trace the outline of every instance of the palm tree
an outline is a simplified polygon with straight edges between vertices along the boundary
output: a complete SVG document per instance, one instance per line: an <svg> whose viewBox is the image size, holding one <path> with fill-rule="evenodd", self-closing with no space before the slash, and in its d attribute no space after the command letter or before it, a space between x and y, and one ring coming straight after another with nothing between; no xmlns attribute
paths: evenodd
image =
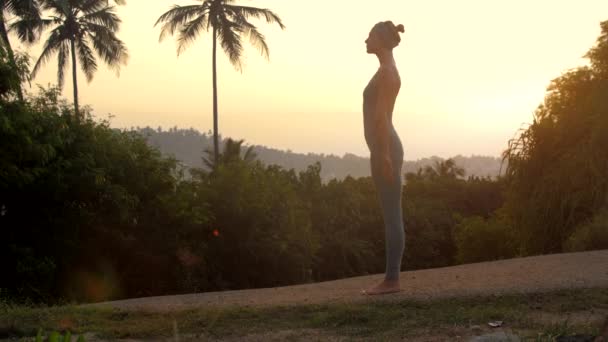
<svg viewBox="0 0 608 342"><path fill-rule="evenodd" d="M88 0L84 1L62 0L41 0L43 9L53 12L52 19L46 19L42 21L44 26L55 26L44 45L43 51L32 71L33 77L44 63L54 54L58 53L58 86L62 88L64 80L64 72L69 54L71 54L75 112L77 119L79 116L77 74L77 56L88 83L92 80L97 68L97 64L93 49L103 61L118 74L121 64L126 64L128 57L127 49L122 41L118 39L115 33L118 31L121 21L108 4L108 0Z"/></svg>
<svg viewBox="0 0 608 342"><path fill-rule="evenodd" d="M40 14L38 2L34 0L0 0L0 42L4 45L10 64L16 68L17 64L14 53L8 35L9 32L14 30L17 34L20 40L24 42L31 43L35 42L38 36L40 25L38 25L40 18ZM15 17L20 20L7 27L9 17ZM23 100L23 95L20 85L17 89L17 93L20 100Z"/></svg>
<svg viewBox="0 0 608 342"><path fill-rule="evenodd" d="M221 164L227 164L239 162L243 162L244 164L249 165L255 162L257 155L254 151L254 147L250 145L243 154L242 147L244 140L240 140L236 141L230 138L228 138L225 143L223 153L219 154L219 160L212 151L206 150L207 157L203 157L203 162L208 169L213 171Z"/></svg>
<svg viewBox="0 0 608 342"><path fill-rule="evenodd" d="M464 168L458 167L453 159L450 158L444 161L435 161L433 166L428 165L423 168L418 169L416 174L409 173L407 177L416 177L419 179L425 179L434 180L439 178L442 179L454 179L465 176L465 172Z"/></svg>
<svg viewBox="0 0 608 342"><path fill-rule="evenodd" d="M436 161L435 164L435 169L439 177L445 178L449 178L453 179L464 176L465 172L464 168L458 167L452 158L440 162Z"/></svg>
<svg viewBox="0 0 608 342"><path fill-rule="evenodd" d="M264 18L267 23L277 23L281 29L285 28L280 18L270 10L232 4L235 0L199 0L200 4L185 6L176 5L171 9L159 17L155 25L163 23L160 35L161 42L168 35L172 35L178 30L178 56L191 43L197 38L201 30L209 31L212 27L213 40L212 59L213 87L213 111L214 133L214 159L219 161L218 120L216 51L218 38L223 49L228 56L230 61L237 70L241 70L241 59L243 51L242 36L247 36L252 44L259 49L262 55L268 58L269 50L264 37L248 19L253 18Z"/></svg>

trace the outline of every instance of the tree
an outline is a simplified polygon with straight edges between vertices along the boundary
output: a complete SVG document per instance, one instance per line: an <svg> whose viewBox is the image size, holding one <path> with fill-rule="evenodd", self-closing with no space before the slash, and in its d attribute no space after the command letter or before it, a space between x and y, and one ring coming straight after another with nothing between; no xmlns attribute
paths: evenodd
<svg viewBox="0 0 608 342"><path fill-rule="evenodd" d="M608 207L608 182L605 175L608 165L608 137L605 133L608 127L608 21L601 23L602 33L587 55L590 60L590 65L571 70L551 82L544 102L538 107L532 124L510 143L504 154L509 163L506 176L508 187L506 207L521 240L521 248L525 254L556 253L562 252L568 239L603 210Z"/></svg>
<svg viewBox="0 0 608 342"><path fill-rule="evenodd" d="M215 155L211 150L206 150L207 157L203 157L203 162L205 166L211 170L215 170L220 164L226 164L231 162L242 161L248 164L255 162L257 156L253 150L253 146L250 146L243 154L241 151L244 140L240 140L236 141L230 138L228 138L225 143L224 148L224 152L219 155L219 159L215 159Z"/></svg>
<svg viewBox="0 0 608 342"><path fill-rule="evenodd" d="M19 63L17 61L8 36L9 31L15 31L21 41L29 43L36 41L38 36L40 25L39 26L40 18L39 6L36 0L0 0L0 44L3 44L9 60L9 64L17 69ZM18 18L18 21L7 27L7 17L10 15ZM23 95L20 85L17 89L17 93L20 100L23 100Z"/></svg>
<svg viewBox="0 0 608 342"><path fill-rule="evenodd" d="M0 99L10 96L15 90L15 84L20 82L18 75L14 67L13 68L8 59L8 54L6 50L2 41L0 41Z"/></svg>
<svg viewBox="0 0 608 342"><path fill-rule="evenodd" d="M597 40L596 45L587 53L585 57L589 58L594 69L599 73L608 74L608 21L605 21L600 24L602 32L600 36Z"/></svg>
<svg viewBox="0 0 608 342"><path fill-rule="evenodd" d="M185 6L176 5L171 9L159 17L155 25L163 23L160 35L161 42L168 35L172 35L178 30L178 56L191 43L197 38L201 30L208 31L211 27L213 36L212 63L213 85L213 111L214 133L214 159L219 161L218 118L217 85L217 77L216 56L218 38L223 49L228 56L230 61L237 70L241 70L241 59L243 51L242 40L243 35L247 36L252 44L259 49L262 55L268 58L269 50L264 37L253 24L247 21L251 18L264 18L269 23L276 23L284 30L284 25L279 17L270 10L252 7L233 5L234 0L199 0L201 4Z"/></svg>
<svg viewBox="0 0 608 342"><path fill-rule="evenodd" d="M118 74L121 65L127 64L128 53L124 44L116 35L121 21L115 13L113 7L108 5L106 0L71 1L67 0L42 0L43 9L53 11L52 19L42 19L42 26L49 26L56 25L44 45L43 51L32 71L32 77L36 74L42 65L50 59L52 55L58 54L58 85L62 87L64 80L64 70L66 66L69 52L71 53L74 94L75 115L79 117L77 74L77 55L88 82L92 81L94 74L97 69L97 64L93 49L103 61Z"/></svg>
<svg viewBox="0 0 608 342"><path fill-rule="evenodd" d="M444 178L455 179L459 177L463 177L465 174L464 169L457 166L456 165L453 159L448 159L444 161L435 161L434 166L427 166L422 170L423 174L430 178L437 178L435 177Z"/></svg>

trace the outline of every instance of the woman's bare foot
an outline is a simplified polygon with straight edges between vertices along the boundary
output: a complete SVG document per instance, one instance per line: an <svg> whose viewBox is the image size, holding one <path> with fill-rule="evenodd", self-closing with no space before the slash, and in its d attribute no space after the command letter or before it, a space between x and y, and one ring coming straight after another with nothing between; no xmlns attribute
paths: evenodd
<svg viewBox="0 0 608 342"><path fill-rule="evenodd" d="M401 291L400 284L399 280L385 280L373 287L362 291L362 294L367 295L377 295L393 293Z"/></svg>

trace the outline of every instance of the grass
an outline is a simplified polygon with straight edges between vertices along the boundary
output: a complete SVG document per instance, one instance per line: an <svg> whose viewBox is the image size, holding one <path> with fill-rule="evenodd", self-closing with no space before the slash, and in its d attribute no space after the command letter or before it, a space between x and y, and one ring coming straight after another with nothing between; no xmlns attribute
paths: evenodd
<svg viewBox="0 0 608 342"><path fill-rule="evenodd" d="M476 334L470 327L477 326L477 333L492 331L487 326L488 321L499 320L505 321L505 327L533 341L552 341L555 337L579 334L599 335L603 324L596 319L608 315L608 289L583 289L528 295L514 295L434 300L430 301L362 302L346 304L303 305L263 308L240 307L210 308L163 313L130 312L104 308L88 308L73 306L51 307L32 307L0 305L0 338L12 338L35 337L38 330L94 334L101 338L168 338L178 334L184 336L221 338L242 336L284 331L303 332L312 331L320 337L341 337L350 339L381 340L396 338L423 336L430 334L451 337ZM595 322L584 319L591 313L595 315ZM541 317L552 317L549 322Z"/></svg>

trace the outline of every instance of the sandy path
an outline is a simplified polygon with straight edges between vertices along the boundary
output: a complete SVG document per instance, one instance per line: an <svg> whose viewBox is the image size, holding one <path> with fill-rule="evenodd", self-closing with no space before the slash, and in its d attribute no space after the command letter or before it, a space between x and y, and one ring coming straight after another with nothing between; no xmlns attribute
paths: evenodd
<svg viewBox="0 0 608 342"><path fill-rule="evenodd" d="M95 306L108 306L128 310L160 311L219 306L264 306L380 300L427 299L497 294L541 292L560 289L608 287L608 250L588 252L560 254L522 258L406 272L401 273L403 291L397 294L370 297L360 295L360 290L368 287L382 279L383 275L364 276L318 283L272 288L202 293L170 296L140 298L93 304Z"/></svg>

